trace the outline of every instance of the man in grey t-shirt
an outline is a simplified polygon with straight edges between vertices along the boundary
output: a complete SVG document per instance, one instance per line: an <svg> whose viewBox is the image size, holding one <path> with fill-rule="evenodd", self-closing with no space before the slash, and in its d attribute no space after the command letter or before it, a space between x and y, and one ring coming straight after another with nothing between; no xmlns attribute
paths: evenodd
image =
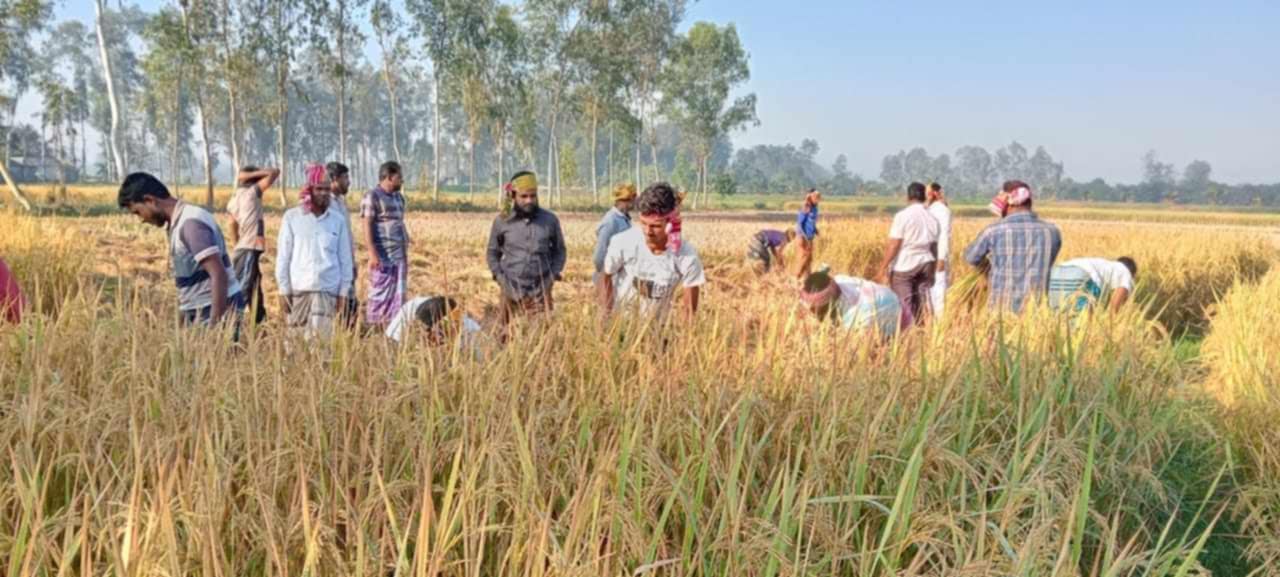
<svg viewBox="0 0 1280 577"><path fill-rule="evenodd" d="M231 220L230 226L234 247L232 257L234 271L246 297L253 300L255 325L267 320L261 283L261 256L265 250L265 224L263 218L262 198L263 192L271 187L280 174L279 169L271 168L258 169L252 166L244 166L238 174L236 181L237 187L227 207Z"/></svg>
<svg viewBox="0 0 1280 577"><path fill-rule="evenodd" d="M118 194L119 206L135 214L142 222L167 229L172 273L177 288L180 317L184 325L215 325L229 318L233 320L238 338L239 320L243 313L244 301L240 287L234 275L224 239L213 216L199 206L189 205L172 197L165 186L152 175L145 173L132 173L123 181Z"/></svg>

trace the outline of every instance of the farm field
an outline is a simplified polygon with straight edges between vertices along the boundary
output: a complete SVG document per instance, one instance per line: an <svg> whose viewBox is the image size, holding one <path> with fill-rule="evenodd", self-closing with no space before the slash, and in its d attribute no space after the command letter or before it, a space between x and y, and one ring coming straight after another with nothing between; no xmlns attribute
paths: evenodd
<svg viewBox="0 0 1280 577"><path fill-rule="evenodd" d="M600 323L592 300L590 256L596 213L562 214L570 258L551 321L522 327L518 338L478 359L346 333L323 345L286 341L277 316L233 348L222 335L177 329L162 233L112 209L114 189L72 187L65 208L39 217L0 213L0 250L33 298L33 315L0 333L0 433L6 461L0 472L0 547L7 575L1244 575L1280 575L1280 358L1269 345L1280 337L1280 215L1129 207L1042 206L1064 231L1064 257L1132 255L1139 264L1137 305L1122 314L1066 320L1039 310L1015 320L983 313L981 283L972 271L957 266L947 321L884 345L844 335L799 316L792 287L783 277L755 278L741 263L747 238L762 226L788 227L789 204L758 212L731 206L686 216L685 235L702 252L709 280L696 321L654 332L633 322ZM449 294L490 327L498 296L483 260L491 212L411 212L411 294ZM878 260L890 217L877 203L825 205L817 258L838 272L867 276ZM953 259L990 219L964 206L954 228ZM263 264L269 308L274 306L273 246ZM273 241L280 214L268 216L268 238Z"/></svg>

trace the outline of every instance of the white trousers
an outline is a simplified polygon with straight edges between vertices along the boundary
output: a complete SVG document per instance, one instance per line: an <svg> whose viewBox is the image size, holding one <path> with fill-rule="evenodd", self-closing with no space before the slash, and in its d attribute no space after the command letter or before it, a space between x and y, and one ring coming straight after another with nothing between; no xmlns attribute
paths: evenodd
<svg viewBox="0 0 1280 577"><path fill-rule="evenodd" d="M948 270L935 273L935 278L934 283L930 291L930 302L934 318L938 320L943 319L945 295L948 285L948 279L949 267Z"/></svg>

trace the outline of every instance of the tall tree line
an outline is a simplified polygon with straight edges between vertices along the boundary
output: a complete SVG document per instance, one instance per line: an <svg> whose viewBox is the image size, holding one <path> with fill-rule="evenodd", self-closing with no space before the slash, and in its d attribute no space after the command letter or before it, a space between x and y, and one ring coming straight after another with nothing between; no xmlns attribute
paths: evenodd
<svg viewBox="0 0 1280 577"><path fill-rule="evenodd" d="M171 0L150 12L122 2L94 1L93 21L54 22L51 0L0 0L0 20L25 34L0 33L0 83L6 148L23 122L14 115L17 100L33 89L41 96L42 152L55 159L60 177L113 182L135 169L156 172L180 193L211 205L214 186L245 165L276 164L284 169L278 193L283 203L307 162L339 160L351 166L360 185L373 183L379 163L394 158L407 167L411 192L464 186L476 203L478 189L498 190L505 176L518 169L540 168L552 203L562 202L567 192L598 202L615 181L681 178L705 200L710 176L729 164L723 150L732 132L756 122L754 95L737 94L749 77L748 57L734 26L699 22L683 34L686 0L527 0L516 3L487 0ZM0 172L17 196L16 180Z"/></svg>

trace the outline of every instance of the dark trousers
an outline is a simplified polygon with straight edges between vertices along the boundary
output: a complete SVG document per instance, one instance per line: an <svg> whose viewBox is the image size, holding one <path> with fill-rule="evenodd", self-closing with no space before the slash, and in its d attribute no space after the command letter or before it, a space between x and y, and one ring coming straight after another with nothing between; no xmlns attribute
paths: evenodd
<svg viewBox="0 0 1280 577"><path fill-rule="evenodd" d="M260 324L265 321L267 317L261 280L260 260L262 252L254 250L240 250L233 253L233 267L243 294L246 300L246 306L254 308L253 319L254 324Z"/></svg>
<svg viewBox="0 0 1280 577"><path fill-rule="evenodd" d="M900 300L904 313L906 326L923 324L926 312L930 310L930 292L934 283L936 267L936 263L931 261L906 272L891 272L890 287Z"/></svg>

